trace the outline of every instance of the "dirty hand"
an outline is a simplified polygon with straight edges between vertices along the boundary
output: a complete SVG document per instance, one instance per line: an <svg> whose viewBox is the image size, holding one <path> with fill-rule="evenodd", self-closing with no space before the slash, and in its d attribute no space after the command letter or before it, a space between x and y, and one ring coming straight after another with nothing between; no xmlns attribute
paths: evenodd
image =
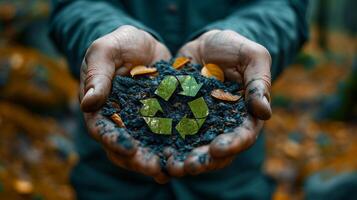
<svg viewBox="0 0 357 200"><path fill-rule="evenodd" d="M81 108L84 113L85 121L90 135L102 144L107 153L110 160L115 164L126 169L136 171L155 178L156 182L164 182L168 180L162 171L159 162L159 157L151 152L150 149L139 147L138 142L127 133L124 128L118 128L112 121L101 115L99 110L105 102L111 90L112 80L115 75L127 75L132 67L139 65L150 65L160 60L169 60L171 56L167 48L148 33L131 26L122 26L114 31L94 41L88 49L81 66L80 83L80 93L79 95Z"/></svg>
<svg viewBox="0 0 357 200"><path fill-rule="evenodd" d="M220 135L216 138L208 145L199 147L193 150L183 162L175 159L174 154L168 159L168 171L173 176L182 176L186 174L196 174L224 167L232 161L234 156L251 146L255 141L263 125L263 120L269 119L272 113L270 105L270 97L271 75L270 71L271 59L269 52L262 46L248 39L233 31L227 30L213 30L205 33L196 39L188 43L181 48L178 55L191 58L193 63L206 64L211 63L220 66L224 73L226 79L243 84L245 89L245 100L249 111L249 115L242 125L236 128L233 132Z"/></svg>

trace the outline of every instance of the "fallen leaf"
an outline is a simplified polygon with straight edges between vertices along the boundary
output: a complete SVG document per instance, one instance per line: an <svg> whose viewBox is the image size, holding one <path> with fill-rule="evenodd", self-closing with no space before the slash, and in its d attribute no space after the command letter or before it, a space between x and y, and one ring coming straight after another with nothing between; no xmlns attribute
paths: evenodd
<svg viewBox="0 0 357 200"><path fill-rule="evenodd" d="M234 102L239 100L242 96L240 95L234 95L228 92L226 92L221 89L214 89L213 91L212 89L211 96L212 96L217 99L226 101L230 101Z"/></svg>
<svg viewBox="0 0 357 200"><path fill-rule="evenodd" d="M134 66L136 67L132 68L130 72L131 76L141 75L146 74L150 74L156 72L157 70L156 68L144 66L142 65L138 65L140 66Z"/></svg>
<svg viewBox="0 0 357 200"><path fill-rule="evenodd" d="M218 65L212 64L205 64L201 70L201 74L206 77L213 77L220 81L224 82L224 74L222 70Z"/></svg>
<svg viewBox="0 0 357 200"><path fill-rule="evenodd" d="M178 57L178 59L177 57L172 65L175 69L179 69L181 68L186 64L190 62L190 59L185 57Z"/></svg>
<svg viewBox="0 0 357 200"><path fill-rule="evenodd" d="M125 128L125 125L122 120L120 116L116 113L114 113L111 117L111 118L119 127L124 128Z"/></svg>
<svg viewBox="0 0 357 200"><path fill-rule="evenodd" d="M20 194L31 194L33 191L34 190L33 185L30 181L18 179L14 181L14 189Z"/></svg>

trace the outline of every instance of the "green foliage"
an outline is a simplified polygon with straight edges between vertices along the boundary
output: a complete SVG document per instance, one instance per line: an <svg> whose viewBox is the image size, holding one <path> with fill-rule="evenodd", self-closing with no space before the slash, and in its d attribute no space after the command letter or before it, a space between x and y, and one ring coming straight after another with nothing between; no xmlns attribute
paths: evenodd
<svg viewBox="0 0 357 200"><path fill-rule="evenodd" d="M182 138L185 138L186 135L193 135L197 133L200 127L199 126L199 125L195 119L186 118L186 114L180 121L175 128L180 134Z"/></svg>
<svg viewBox="0 0 357 200"><path fill-rule="evenodd" d="M172 126L172 119L168 118L150 117L143 117L145 121L149 127L152 132L158 134L168 135L171 134Z"/></svg>
<svg viewBox="0 0 357 200"><path fill-rule="evenodd" d="M189 96L196 96L203 84L198 84L194 77L186 75L184 76L178 76L178 79L174 76L166 76L161 82L158 87L155 91L155 93L166 101L168 101L177 88L179 82L183 91L178 94ZM191 110L195 118L193 119L187 117L187 115L184 116L175 127L183 139L187 135L193 135L197 133L205 121L209 113L208 107L203 97L200 97L188 103ZM172 119L168 118L164 118L154 117L158 111L163 112L159 102L156 98L151 98L139 101L144 105L140 110L141 115L153 133L167 135L171 134L172 126Z"/></svg>
<svg viewBox="0 0 357 200"><path fill-rule="evenodd" d="M195 118L203 118L208 116L209 112L208 106L207 105L203 98L204 97L200 97L200 98L194 100L188 103L191 110L192 111Z"/></svg>
<svg viewBox="0 0 357 200"><path fill-rule="evenodd" d="M199 129L203 124L205 122L206 118L201 118L203 119L196 119L196 120L198 124Z"/></svg>
<svg viewBox="0 0 357 200"><path fill-rule="evenodd" d="M166 76L161 82L156 91L155 90L155 94L156 94L162 98L166 101L170 100L169 99L172 95L176 89L177 85L178 85L178 81L175 76Z"/></svg>
<svg viewBox="0 0 357 200"><path fill-rule="evenodd" d="M203 85L202 83L198 84L193 76L189 76L187 75L185 76L178 76L179 81L183 91L179 93L179 94L187 96L191 96L192 97L196 96L198 92L202 86Z"/></svg>
<svg viewBox="0 0 357 200"><path fill-rule="evenodd" d="M143 104L143 106L140 110L141 115L147 117L151 117L155 116L155 114L159 111L163 112L163 111L157 99L155 98L151 98L143 100L139 101Z"/></svg>
<svg viewBox="0 0 357 200"><path fill-rule="evenodd" d="M191 119L184 116L180 121L176 127L176 129L180 134L183 139L187 135L193 135L197 133L205 121L209 113L209 110L207 105L202 96L199 98L194 100L188 103L191 110L195 118L196 119Z"/></svg>

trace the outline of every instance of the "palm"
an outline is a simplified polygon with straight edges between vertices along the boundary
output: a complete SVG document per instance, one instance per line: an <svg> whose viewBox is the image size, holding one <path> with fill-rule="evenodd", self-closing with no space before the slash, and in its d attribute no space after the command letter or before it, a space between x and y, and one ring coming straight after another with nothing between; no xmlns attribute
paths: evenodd
<svg viewBox="0 0 357 200"><path fill-rule="evenodd" d="M146 148L140 147L139 142L130 136L124 128L119 128L110 120L104 117L100 113L100 109L105 102L110 92L112 84L112 80L115 75L127 75L132 67L139 65L150 65L160 60L168 60L171 56L169 52L165 46L158 42L149 34L143 31L130 26L122 26L113 32L100 38L93 43L87 51L86 55L81 67L80 88L80 94L81 108L84 112L84 116L88 131L92 137L102 144L110 160L115 164L121 167L139 172L146 175L154 177L156 181L161 182L167 181L167 177L161 170L159 162L159 157Z"/></svg>
<svg viewBox="0 0 357 200"><path fill-rule="evenodd" d="M248 108L250 114L241 126L237 127L233 132L220 135L212 141L210 145L206 145L195 149L191 152L185 161L175 160L174 156L170 157L168 163L168 170L171 175L180 176L187 174L196 174L215 169L221 168L230 163L234 156L240 152L250 147L255 141L263 125L263 121L269 118L271 114L271 109L269 104L270 98L270 67L271 61L270 56L266 49L260 45L232 31L224 31L214 30L206 33L197 39L188 43L182 47L179 53L180 55L192 58L192 62L201 64L212 63L220 66L224 73L226 79L244 84L245 90L245 98ZM204 163L199 161L204 159Z"/></svg>

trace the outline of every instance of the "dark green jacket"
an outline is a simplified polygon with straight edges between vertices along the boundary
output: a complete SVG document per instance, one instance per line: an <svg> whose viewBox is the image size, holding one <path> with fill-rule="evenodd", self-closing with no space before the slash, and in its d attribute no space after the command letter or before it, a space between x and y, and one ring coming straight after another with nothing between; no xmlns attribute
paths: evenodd
<svg viewBox="0 0 357 200"><path fill-rule="evenodd" d="M211 29L228 29L233 30L266 47L272 56L273 60L272 72L274 79L293 58L307 37L307 28L305 16L307 5L307 0L153 0L53 0L52 35L57 45L66 55L74 72L78 77L80 64L87 48L95 39L108 33L122 25L132 25L148 31L164 42L173 53L186 42L199 34Z"/></svg>
<svg viewBox="0 0 357 200"><path fill-rule="evenodd" d="M51 34L58 47L66 54L73 72L78 78L80 65L87 48L95 39L109 33L122 25L132 25L147 31L167 45L173 54L186 42L211 29L228 29L233 30L266 47L272 56L273 61L272 72L274 79L293 58L307 37L307 28L305 16L307 5L307 0L120 0L53 0L53 8L51 24ZM273 186L261 172L260 168L264 157L264 148L263 137L259 138L254 146L238 156L230 166L222 170L197 176L176 179L165 185L158 185L149 178L141 175L120 169L109 162L100 146L86 135L84 129L76 135L76 143L81 159L80 163L73 169L72 180L79 199L92 200L137 199L181 199L185 200L194 199L269 199Z"/></svg>

